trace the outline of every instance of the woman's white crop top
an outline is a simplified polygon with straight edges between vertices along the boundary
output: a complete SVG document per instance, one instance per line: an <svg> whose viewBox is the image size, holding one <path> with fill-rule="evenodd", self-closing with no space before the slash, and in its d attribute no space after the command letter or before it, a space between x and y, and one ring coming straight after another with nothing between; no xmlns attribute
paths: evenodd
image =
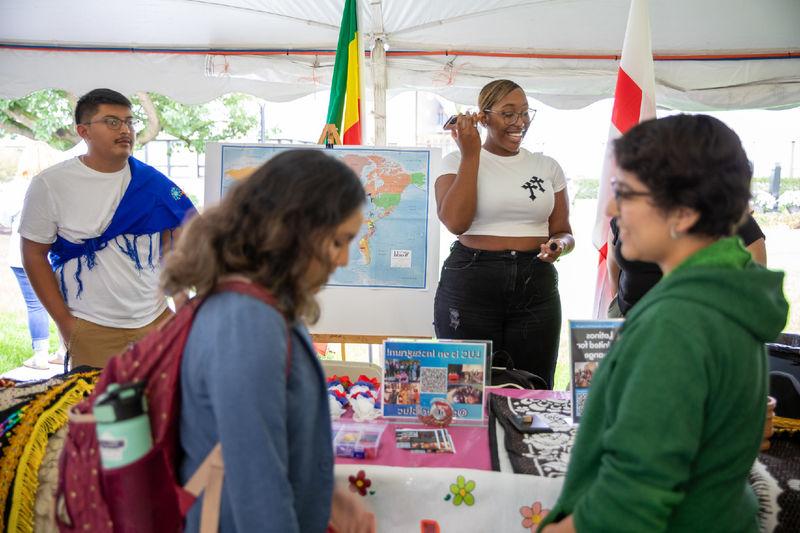
<svg viewBox="0 0 800 533"><path fill-rule="evenodd" d="M565 189L566 181L563 171L555 160L540 153L532 153L524 149L514 156L499 156L481 149L477 183L477 209L471 226L463 235L483 235L517 237L550 237L548 220L554 207L554 193ZM443 158L441 174L457 174L462 154L456 150Z"/></svg>

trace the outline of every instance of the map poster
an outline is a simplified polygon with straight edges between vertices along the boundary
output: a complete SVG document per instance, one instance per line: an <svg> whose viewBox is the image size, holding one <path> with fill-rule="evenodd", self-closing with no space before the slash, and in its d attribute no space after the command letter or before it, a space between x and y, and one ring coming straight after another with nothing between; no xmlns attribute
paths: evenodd
<svg viewBox="0 0 800 533"><path fill-rule="evenodd" d="M591 382L601 360L606 356L619 329L624 321L620 319L609 319L605 320L569 320L570 338L572 407L573 422L578 423L583 413Z"/></svg>
<svg viewBox="0 0 800 533"><path fill-rule="evenodd" d="M359 147L339 147L325 150L327 154L344 162L360 177L367 195L367 201L364 210L364 224L351 245L349 265L334 272L328 286L353 286L377 288L398 287L420 289L426 288L428 199L430 182L430 150L400 150ZM219 193L222 197L229 188L249 175L275 154L298 147L283 145L226 145L221 148L221 176ZM302 148L320 149L315 146Z"/></svg>
<svg viewBox="0 0 800 533"><path fill-rule="evenodd" d="M349 265L336 270L318 296L321 312L320 320L310 327L311 333L328 335L398 337L407 336L428 338L433 335L433 301L439 273L439 225L432 186L439 169L441 154L437 148L385 148L362 146L339 146L329 149L316 145L208 143L206 148L205 187L204 207L213 205L232 187L278 153L288 150L319 150L348 164L360 178L367 196L363 212L365 220L349 251Z"/></svg>
<svg viewBox="0 0 800 533"><path fill-rule="evenodd" d="M444 400L452 407L454 420L482 422L484 417L484 396L485 392L487 345L481 342L390 339L384 342L383 394L382 401L383 416L413 418L429 415L433 400Z"/></svg>

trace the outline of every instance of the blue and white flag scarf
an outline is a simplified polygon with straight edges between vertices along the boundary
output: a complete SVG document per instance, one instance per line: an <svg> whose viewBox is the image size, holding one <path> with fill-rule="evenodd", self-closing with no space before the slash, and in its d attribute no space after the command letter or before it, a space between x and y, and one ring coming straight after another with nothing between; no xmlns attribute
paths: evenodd
<svg viewBox="0 0 800 533"><path fill-rule="evenodd" d="M154 269L152 235L167 230L173 230L182 224L187 216L196 212L194 205L182 190L163 174L151 166L129 156L128 161L131 173L130 182L106 230L98 237L87 239L80 243L70 242L59 235L51 248L49 256L53 269L59 275L61 288L65 301L67 297L63 268L68 261L78 258L75 276L78 286L76 297L80 297L83 287L80 277L83 261L90 270L95 266L96 253L113 242L131 259L138 271L143 269L136 242L139 237L147 236L149 240L148 266ZM160 250L157 250L156 260L160 259Z"/></svg>

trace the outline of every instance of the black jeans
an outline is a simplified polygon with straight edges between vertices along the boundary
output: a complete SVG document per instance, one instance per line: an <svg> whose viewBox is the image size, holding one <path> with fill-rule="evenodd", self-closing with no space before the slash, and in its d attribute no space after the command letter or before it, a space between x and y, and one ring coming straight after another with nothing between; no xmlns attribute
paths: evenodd
<svg viewBox="0 0 800 533"><path fill-rule="evenodd" d="M551 389L557 359L561 322L561 310L557 272L554 266L537 258L537 252L487 251L469 248L456 241L451 247L451 253L444 263L434 302L434 325L437 337L451 339L492 340L494 351L505 350L511 355L516 367L529 371L543 378Z"/></svg>

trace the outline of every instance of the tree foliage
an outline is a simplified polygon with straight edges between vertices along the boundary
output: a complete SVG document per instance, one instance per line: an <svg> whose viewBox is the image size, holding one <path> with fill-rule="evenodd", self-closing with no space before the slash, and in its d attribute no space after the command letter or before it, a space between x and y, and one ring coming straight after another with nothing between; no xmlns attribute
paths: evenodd
<svg viewBox="0 0 800 533"><path fill-rule="evenodd" d="M147 95L157 111L157 118L161 130L182 142L190 149L196 152L203 152L206 142L222 141L243 137L258 124L258 116L247 112L244 105L251 97L239 94L230 94L208 104L191 106L179 103L164 96L151 93ZM142 97L140 93L134 100L144 110ZM226 115L228 120L218 121L212 117ZM154 118L148 114L146 122L151 122Z"/></svg>
<svg viewBox="0 0 800 533"><path fill-rule="evenodd" d="M6 132L44 141L58 150L67 150L79 142L80 138L75 131L73 113L76 100L74 96L65 91L57 90L42 90L17 100L8 100L0 99L0 128Z"/></svg>
<svg viewBox="0 0 800 533"><path fill-rule="evenodd" d="M137 134L137 144L143 145L155 138L162 131L174 137L195 152L204 152L205 143L240 138L256 127L259 119L257 113L248 112L247 103L253 99L249 96L240 94L230 94L203 105L184 105L156 93L138 93L132 98L134 114L143 121L143 127ZM18 100L0 100L0 133L15 134L43 141L61 151L71 148L81 140L75 130L73 112L78 98L64 90L42 90Z"/></svg>

